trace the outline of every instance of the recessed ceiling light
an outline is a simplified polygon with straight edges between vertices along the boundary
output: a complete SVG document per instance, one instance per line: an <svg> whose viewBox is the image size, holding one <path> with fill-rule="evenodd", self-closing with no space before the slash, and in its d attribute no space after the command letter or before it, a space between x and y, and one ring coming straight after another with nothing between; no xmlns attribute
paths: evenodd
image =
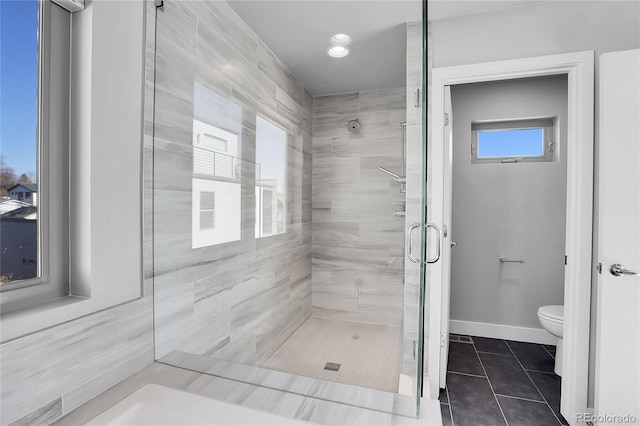
<svg viewBox="0 0 640 426"><path fill-rule="evenodd" d="M339 33L332 36L330 40L333 46L340 46L344 47L350 44L351 42L351 38L348 34Z"/></svg>
<svg viewBox="0 0 640 426"><path fill-rule="evenodd" d="M332 57L337 58L341 58L346 57L349 53L349 49L345 47L341 46L333 46L327 50L327 54Z"/></svg>

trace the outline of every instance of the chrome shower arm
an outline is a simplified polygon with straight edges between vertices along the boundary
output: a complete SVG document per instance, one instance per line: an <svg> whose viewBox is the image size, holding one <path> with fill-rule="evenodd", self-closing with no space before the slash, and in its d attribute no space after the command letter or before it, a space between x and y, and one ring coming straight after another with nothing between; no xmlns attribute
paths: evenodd
<svg viewBox="0 0 640 426"><path fill-rule="evenodd" d="M387 169L382 167L378 167L379 170L397 179L400 179L401 177L401 176Z"/></svg>
<svg viewBox="0 0 640 426"><path fill-rule="evenodd" d="M400 183L404 183L406 182L406 178L403 176L401 176L387 169L382 167L378 167L379 170L395 178L395 182Z"/></svg>

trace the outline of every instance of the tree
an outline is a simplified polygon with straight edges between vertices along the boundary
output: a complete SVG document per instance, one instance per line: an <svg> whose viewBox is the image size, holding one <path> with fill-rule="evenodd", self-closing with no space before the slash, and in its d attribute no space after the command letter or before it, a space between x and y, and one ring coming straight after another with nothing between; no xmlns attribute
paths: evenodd
<svg viewBox="0 0 640 426"><path fill-rule="evenodd" d="M18 178L17 183L32 183L33 181L30 175L26 173L22 173L20 177Z"/></svg>
<svg viewBox="0 0 640 426"><path fill-rule="evenodd" d="M15 170L4 161L4 156L0 155L0 196L8 196L8 189L15 185L18 180Z"/></svg>

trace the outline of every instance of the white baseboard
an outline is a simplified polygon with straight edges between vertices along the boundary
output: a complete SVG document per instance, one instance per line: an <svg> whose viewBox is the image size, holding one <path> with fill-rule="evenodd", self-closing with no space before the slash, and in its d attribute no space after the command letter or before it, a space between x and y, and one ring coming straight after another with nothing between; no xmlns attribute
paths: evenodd
<svg viewBox="0 0 640 426"><path fill-rule="evenodd" d="M530 328L497 324L473 322L467 321L449 320L449 333L494 338L541 344L556 345L558 339L542 328Z"/></svg>

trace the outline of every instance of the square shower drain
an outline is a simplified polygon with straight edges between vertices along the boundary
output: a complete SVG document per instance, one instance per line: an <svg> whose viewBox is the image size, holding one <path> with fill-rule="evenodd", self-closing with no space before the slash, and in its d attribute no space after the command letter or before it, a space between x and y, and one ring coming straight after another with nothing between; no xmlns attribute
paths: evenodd
<svg viewBox="0 0 640 426"><path fill-rule="evenodd" d="M326 370L334 371L338 371L340 368L341 364L329 362L327 362L324 368Z"/></svg>

